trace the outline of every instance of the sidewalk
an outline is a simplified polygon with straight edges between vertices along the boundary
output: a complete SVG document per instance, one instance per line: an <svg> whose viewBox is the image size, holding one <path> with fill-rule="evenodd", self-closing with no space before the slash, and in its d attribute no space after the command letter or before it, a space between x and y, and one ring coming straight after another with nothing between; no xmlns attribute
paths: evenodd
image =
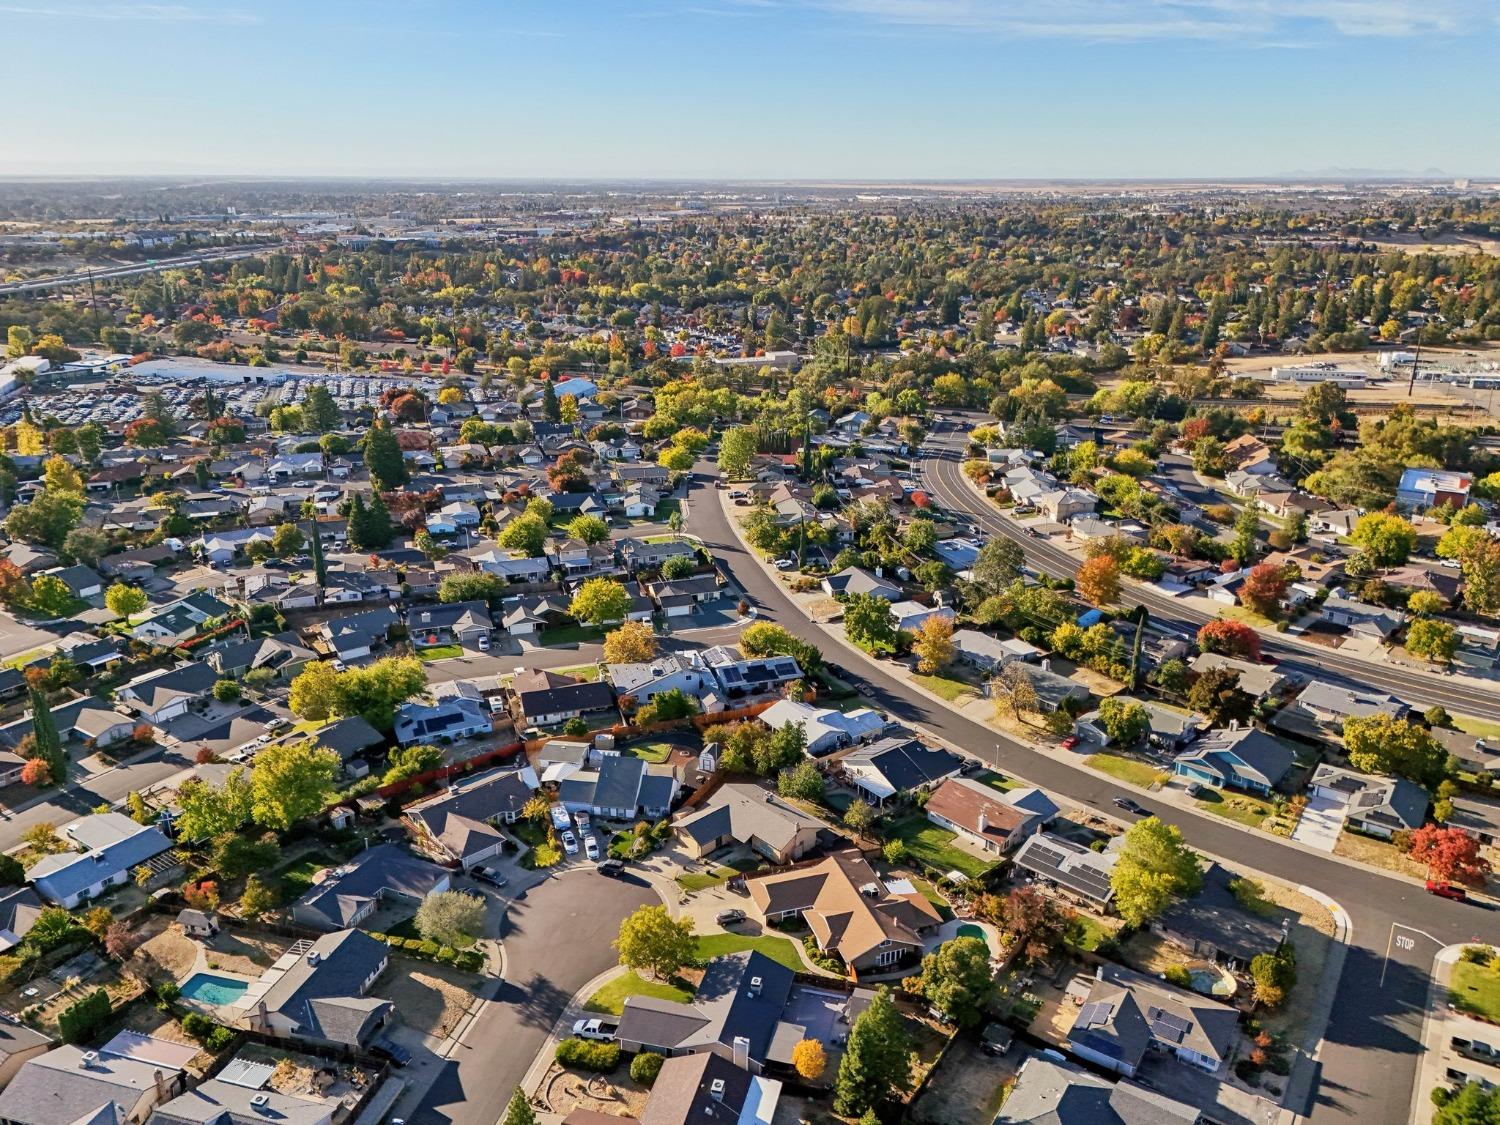
<svg viewBox="0 0 1500 1125"><path fill-rule="evenodd" d="M1449 980L1453 969L1466 945L1449 945L1438 951L1434 958L1423 1017L1421 1062L1414 1082L1409 1120L1412 1125L1429 1125L1435 1108L1430 1098L1431 1089L1440 1086L1451 1087L1455 1082L1447 1076L1448 1067L1455 1066L1477 1076L1486 1064L1466 1061L1445 1046L1445 1040L1455 1032L1465 1038L1473 1038L1476 1032L1482 1037L1494 1038L1495 1026L1475 1020L1449 1007L1447 1000Z"/></svg>
<svg viewBox="0 0 1500 1125"><path fill-rule="evenodd" d="M1318 1061L1324 1036L1334 1004L1352 934L1352 925L1348 915L1338 902L1314 888L1303 885L1297 888L1299 892L1323 905L1333 917L1335 926L1334 939L1324 966L1314 1004L1314 1014L1302 1043L1292 1045L1296 1053L1283 1097L1277 1125L1287 1125L1309 1115L1311 1099L1319 1077Z"/></svg>

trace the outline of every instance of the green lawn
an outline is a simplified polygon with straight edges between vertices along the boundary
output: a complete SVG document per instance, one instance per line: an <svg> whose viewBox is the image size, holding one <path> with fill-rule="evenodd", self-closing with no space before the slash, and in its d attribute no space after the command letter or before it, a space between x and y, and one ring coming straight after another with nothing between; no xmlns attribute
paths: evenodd
<svg viewBox="0 0 1500 1125"><path fill-rule="evenodd" d="M674 748L672 744L666 742L655 740L620 748L622 753L641 759L649 764L660 764L666 762Z"/></svg>
<svg viewBox="0 0 1500 1125"><path fill-rule="evenodd" d="M697 940L696 956L704 961L748 950L754 950L775 961L795 971L803 971L804 965L792 940L781 936L764 935L756 936L723 933L699 936Z"/></svg>
<svg viewBox="0 0 1500 1125"><path fill-rule="evenodd" d="M948 902L932 884L922 878L915 878L911 881L918 890L933 906L945 921L954 918L954 912Z"/></svg>
<svg viewBox="0 0 1500 1125"><path fill-rule="evenodd" d="M596 664L588 664L559 670L557 674L582 681L594 682L600 679L600 667Z"/></svg>
<svg viewBox="0 0 1500 1125"><path fill-rule="evenodd" d="M1127 782L1146 788L1164 782L1168 776L1165 772L1140 761L1114 754L1100 753L1088 756L1085 760L1086 764L1093 768Z"/></svg>
<svg viewBox="0 0 1500 1125"><path fill-rule="evenodd" d="M1460 1010L1474 1014L1493 1022L1500 1022L1500 976L1491 965L1480 965L1459 961L1453 965L1449 985L1449 1001Z"/></svg>
<svg viewBox="0 0 1500 1125"><path fill-rule="evenodd" d="M659 523L667 523L673 513L680 512L681 506L680 498L669 497L659 501L653 513L652 522Z"/></svg>
<svg viewBox="0 0 1500 1125"><path fill-rule="evenodd" d="M569 644L589 644L602 642L604 634L602 630L596 627L579 625L542 631L538 636L538 643L543 646L557 646Z"/></svg>
<svg viewBox="0 0 1500 1125"><path fill-rule="evenodd" d="M1222 793L1204 788L1200 797L1195 800L1197 807L1203 811L1253 827L1259 827L1264 819L1273 812L1273 806L1268 802L1249 795L1226 792Z"/></svg>
<svg viewBox="0 0 1500 1125"><path fill-rule="evenodd" d="M1274 629L1276 624L1274 620L1243 606L1220 606L1218 613L1219 617L1243 623L1259 629Z"/></svg>
<svg viewBox="0 0 1500 1125"><path fill-rule="evenodd" d="M1014 778L1008 777L992 771L985 771L977 776L976 780L998 791L1003 792L1025 787L1024 783Z"/></svg>
<svg viewBox="0 0 1500 1125"><path fill-rule="evenodd" d="M1480 738L1500 738L1500 723L1469 716L1459 715L1452 715L1451 719L1454 727L1464 732Z"/></svg>
<svg viewBox="0 0 1500 1125"><path fill-rule="evenodd" d="M425 662L431 662L439 660L456 658L463 655L463 650L461 645L454 643L420 648L416 650L418 657Z"/></svg>
<svg viewBox="0 0 1500 1125"><path fill-rule="evenodd" d="M312 885L314 876L335 861L331 858L320 853L314 853L303 857L280 870L279 875L288 899L298 897Z"/></svg>
<svg viewBox="0 0 1500 1125"><path fill-rule="evenodd" d="M1097 950L1101 943L1115 936L1110 930L1091 917L1080 913L1075 915L1069 924L1065 938L1066 944L1076 949L1093 952Z"/></svg>
<svg viewBox="0 0 1500 1125"><path fill-rule="evenodd" d="M973 686L962 681L941 675L923 675L917 674L912 677L914 682L939 696L948 702L955 702L961 695L974 691Z"/></svg>
<svg viewBox="0 0 1500 1125"><path fill-rule="evenodd" d="M638 995L659 999L686 1003L692 999L692 991L679 984L645 980L638 973L631 971L608 982L589 999L584 1006L586 1010L620 1016L625 1000Z"/></svg>
<svg viewBox="0 0 1500 1125"><path fill-rule="evenodd" d="M893 824L887 834L888 838L901 840L911 855L941 872L956 870L972 878L979 878L994 866L993 862L985 861L954 845L955 834L932 823L919 812Z"/></svg>

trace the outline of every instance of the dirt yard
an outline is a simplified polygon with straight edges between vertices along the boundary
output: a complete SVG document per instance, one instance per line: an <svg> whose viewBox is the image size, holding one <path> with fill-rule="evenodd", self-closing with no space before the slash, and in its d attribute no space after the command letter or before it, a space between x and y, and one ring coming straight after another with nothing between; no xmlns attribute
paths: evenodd
<svg viewBox="0 0 1500 1125"><path fill-rule="evenodd" d="M1143 929L1133 934L1121 949L1122 959L1126 964L1140 972L1156 975L1176 966L1184 966L1194 959L1175 944Z"/></svg>
<svg viewBox="0 0 1500 1125"><path fill-rule="evenodd" d="M584 1109L616 1116L639 1118L649 1096L649 1090L631 1080L623 1067L613 1075L591 1076L562 1068L554 1063L540 1085L540 1094L551 1112L565 1116L577 1109Z"/></svg>
<svg viewBox="0 0 1500 1125"><path fill-rule="evenodd" d="M961 1036L948 1051L928 1086L911 1110L911 1118L921 1125L989 1125L995 1119L1007 1089L1015 1078L1016 1068L1012 1056L1021 1052L1014 1049L1003 1058L993 1059L983 1054L975 1043Z"/></svg>
<svg viewBox="0 0 1500 1125"><path fill-rule="evenodd" d="M195 942L185 937L178 926L166 916L152 916L139 933L151 934L139 946L131 958L130 965L133 970L147 979L165 979L178 980L191 969L196 960L198 948Z"/></svg>
<svg viewBox="0 0 1500 1125"><path fill-rule="evenodd" d="M393 963L393 975L380 986L380 992L393 1002L404 1023L422 1033L444 1040L449 1036L462 1016L474 1002L472 976L453 969L401 959Z"/></svg>
<svg viewBox="0 0 1500 1125"><path fill-rule="evenodd" d="M289 938L243 931L235 932L224 930L207 945L206 954L209 969L226 971L256 977L284 953L291 943Z"/></svg>

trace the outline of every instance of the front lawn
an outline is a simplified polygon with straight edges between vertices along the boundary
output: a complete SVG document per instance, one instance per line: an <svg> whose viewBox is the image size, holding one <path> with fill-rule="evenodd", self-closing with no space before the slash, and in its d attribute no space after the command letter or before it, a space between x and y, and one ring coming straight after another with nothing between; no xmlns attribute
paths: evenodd
<svg viewBox="0 0 1500 1125"><path fill-rule="evenodd" d="M557 670L559 675L581 681L594 682L600 679L600 667L596 664L588 664L580 666Z"/></svg>
<svg viewBox="0 0 1500 1125"><path fill-rule="evenodd" d="M1233 606L1220 606L1218 613L1220 618L1241 622L1257 629L1275 630L1276 621L1268 617L1243 606L1235 605Z"/></svg>
<svg viewBox="0 0 1500 1125"><path fill-rule="evenodd" d="M463 655L463 650L461 645L455 643L449 644L435 645L417 649L416 653L423 662L431 662L439 660L456 658Z"/></svg>
<svg viewBox="0 0 1500 1125"><path fill-rule="evenodd" d="M729 933L702 935L697 938L696 956L699 960L704 961L748 950L754 950L794 971L803 971L805 967L793 941L786 937L767 935L754 936Z"/></svg>
<svg viewBox="0 0 1500 1125"><path fill-rule="evenodd" d="M653 523L667 523L674 513L679 513L681 509L681 502L679 498L673 497L668 497L659 501L653 513Z"/></svg>
<svg viewBox="0 0 1500 1125"><path fill-rule="evenodd" d="M1008 777L992 771L987 770L978 775L976 779L983 784L1000 792L1004 792L1025 787L1024 783L1014 778Z"/></svg>
<svg viewBox="0 0 1500 1125"><path fill-rule="evenodd" d="M584 1008L589 1011L618 1016L622 1013L625 1000L632 996L643 996L682 1003L692 1001L692 991L681 984L669 982L647 981L633 970L608 982L585 1003Z"/></svg>
<svg viewBox="0 0 1500 1125"><path fill-rule="evenodd" d="M1493 964L1481 965L1460 960L1453 965L1449 983L1449 1002L1460 1010L1493 1022L1500 1022L1500 977Z"/></svg>
<svg viewBox="0 0 1500 1125"><path fill-rule="evenodd" d="M1271 815L1275 809L1270 803L1250 795L1216 791L1204 788L1195 803L1200 810L1252 827L1259 827L1267 816Z"/></svg>
<svg viewBox="0 0 1500 1125"><path fill-rule="evenodd" d="M1148 788L1165 782L1168 776L1166 772L1140 761L1112 753L1098 753L1087 757L1084 763L1095 769L1142 788Z"/></svg>
<svg viewBox="0 0 1500 1125"><path fill-rule="evenodd" d="M928 675L914 674L912 678L914 682L932 692L948 702L955 702L962 694L973 692L973 686L962 681L941 675Z"/></svg>
<svg viewBox="0 0 1500 1125"><path fill-rule="evenodd" d="M1500 723L1464 715L1452 715L1451 720L1454 727L1459 730L1479 738L1492 739L1500 739Z"/></svg>
<svg viewBox="0 0 1500 1125"><path fill-rule="evenodd" d="M586 644L601 643L604 636L603 630L592 626L579 625L542 631L538 636L538 643L543 646L559 646L571 644Z"/></svg>
<svg viewBox="0 0 1500 1125"><path fill-rule="evenodd" d="M993 867L994 863L979 858L955 845L955 833L941 828L918 812L892 824L886 832L887 838L901 840L910 855L944 874L951 870L956 870L971 878L979 878Z"/></svg>

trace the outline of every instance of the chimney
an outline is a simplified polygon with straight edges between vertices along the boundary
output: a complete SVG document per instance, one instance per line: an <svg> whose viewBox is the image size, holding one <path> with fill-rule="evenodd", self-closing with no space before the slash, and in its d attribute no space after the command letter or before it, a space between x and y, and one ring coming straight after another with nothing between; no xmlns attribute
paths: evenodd
<svg viewBox="0 0 1500 1125"><path fill-rule="evenodd" d="M749 1058L750 1042L748 1038L743 1036L736 1036L732 1043L734 1064L742 1069L749 1069Z"/></svg>
<svg viewBox="0 0 1500 1125"><path fill-rule="evenodd" d="M1230 720L1228 729L1232 731L1237 731L1239 728L1239 721L1236 717Z"/></svg>
<svg viewBox="0 0 1500 1125"><path fill-rule="evenodd" d="M988 830L989 824L987 815L981 811L978 815L976 825L978 833L983 834Z"/></svg>
<svg viewBox="0 0 1500 1125"><path fill-rule="evenodd" d="M169 1099L169 1093L163 1073L160 1069L153 1070L153 1081L155 1086L157 1098L159 1102L165 1101Z"/></svg>
<svg viewBox="0 0 1500 1125"><path fill-rule="evenodd" d="M1041 662L1041 668L1045 671L1050 671L1050 658L1044 658Z"/></svg>

